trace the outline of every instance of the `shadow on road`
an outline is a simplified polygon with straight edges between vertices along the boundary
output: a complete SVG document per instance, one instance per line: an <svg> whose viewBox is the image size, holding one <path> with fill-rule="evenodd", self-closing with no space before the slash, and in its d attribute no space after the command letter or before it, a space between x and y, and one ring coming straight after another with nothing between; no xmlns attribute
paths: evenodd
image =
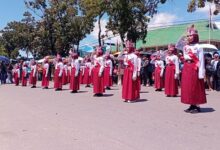
<svg viewBox="0 0 220 150"><path fill-rule="evenodd" d="M87 93L89 91L78 91L78 93Z"/></svg>
<svg viewBox="0 0 220 150"><path fill-rule="evenodd" d="M62 90L60 90L60 91L67 91L71 89L62 89ZM59 90L58 91L59 91Z"/></svg>
<svg viewBox="0 0 220 150"><path fill-rule="evenodd" d="M109 97L115 95L113 94L103 94L102 98L103 97Z"/></svg>
<svg viewBox="0 0 220 150"><path fill-rule="evenodd" d="M149 100L146 99L139 99L135 101L136 103L141 102L145 102Z"/></svg>
<svg viewBox="0 0 220 150"><path fill-rule="evenodd" d="M109 89L105 89L110 91L113 90L119 90L119 88L113 88Z"/></svg>
<svg viewBox="0 0 220 150"><path fill-rule="evenodd" d="M150 93L147 91L140 91L140 93Z"/></svg>
<svg viewBox="0 0 220 150"><path fill-rule="evenodd" d="M216 110L212 108L199 108L201 109L201 113L205 113L214 112Z"/></svg>

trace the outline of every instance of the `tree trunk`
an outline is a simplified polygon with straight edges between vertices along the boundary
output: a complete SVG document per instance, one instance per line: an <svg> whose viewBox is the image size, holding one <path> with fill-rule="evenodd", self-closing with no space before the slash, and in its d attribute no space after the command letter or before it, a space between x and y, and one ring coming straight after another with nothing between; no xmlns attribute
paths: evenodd
<svg viewBox="0 0 220 150"><path fill-rule="evenodd" d="M119 33L122 43L123 49L125 47L124 38L124 36L123 35Z"/></svg>
<svg viewBox="0 0 220 150"><path fill-rule="evenodd" d="M80 56L79 51L79 42L77 42L77 49L76 50L78 55Z"/></svg>
<svg viewBox="0 0 220 150"><path fill-rule="evenodd" d="M101 19L104 14L103 12L99 15L98 22L99 29L98 36L99 46L102 46L101 37L101 30L102 32L101 27Z"/></svg>

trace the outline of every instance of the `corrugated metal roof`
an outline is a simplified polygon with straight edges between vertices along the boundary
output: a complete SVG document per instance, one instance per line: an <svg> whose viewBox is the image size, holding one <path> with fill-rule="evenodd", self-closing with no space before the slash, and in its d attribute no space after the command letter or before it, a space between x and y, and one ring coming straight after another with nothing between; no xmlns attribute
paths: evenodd
<svg viewBox="0 0 220 150"><path fill-rule="evenodd" d="M191 22L190 24L186 24L176 25L165 28L163 28L155 30L148 31L148 34L146 38L147 43L143 43L142 40L138 41L136 44L136 48L151 47L156 46L167 45L170 43L176 43L181 36L185 34L186 34L186 29L189 25L193 24ZM200 37L200 41L210 40L209 39L209 34L208 21L203 21L194 23L195 27L198 31ZM212 29L214 30L210 30L210 39L213 40L219 40L220 42L220 30Z"/></svg>

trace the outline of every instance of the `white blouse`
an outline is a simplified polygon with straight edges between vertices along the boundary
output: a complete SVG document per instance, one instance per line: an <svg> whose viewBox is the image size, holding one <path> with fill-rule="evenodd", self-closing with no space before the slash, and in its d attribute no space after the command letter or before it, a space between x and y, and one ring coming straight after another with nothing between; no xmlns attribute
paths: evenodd
<svg viewBox="0 0 220 150"><path fill-rule="evenodd" d="M195 44L191 45L187 45L185 46L183 51L184 59L187 60L192 60L194 59L190 57L190 53L192 53L198 58L199 62L197 65L199 70L199 71L198 75L199 79L203 79L205 76L205 70L204 55L203 48L199 46L201 45L198 44Z"/></svg>
<svg viewBox="0 0 220 150"><path fill-rule="evenodd" d="M113 64L111 60L109 59L105 61L105 67L110 67L110 72L109 72L111 76L112 74L113 68Z"/></svg>
<svg viewBox="0 0 220 150"><path fill-rule="evenodd" d="M75 68L75 77L77 77L79 73L80 67L79 59L72 59L71 66L73 68Z"/></svg>
<svg viewBox="0 0 220 150"><path fill-rule="evenodd" d="M175 74L178 75L179 73L179 60L177 56L173 54L169 56L166 56L165 61L166 59L166 64L174 64L175 66Z"/></svg>
<svg viewBox="0 0 220 150"><path fill-rule="evenodd" d="M128 66L128 61L129 61L133 64L134 68L133 73L133 78L136 78L137 77L138 65L138 60L137 55L133 54L135 53L131 53L126 55L125 54L124 61L124 65L127 66Z"/></svg>
<svg viewBox="0 0 220 150"><path fill-rule="evenodd" d="M97 66L99 63L100 67L99 74L102 74L104 69L104 60L102 56L94 58L94 66Z"/></svg>

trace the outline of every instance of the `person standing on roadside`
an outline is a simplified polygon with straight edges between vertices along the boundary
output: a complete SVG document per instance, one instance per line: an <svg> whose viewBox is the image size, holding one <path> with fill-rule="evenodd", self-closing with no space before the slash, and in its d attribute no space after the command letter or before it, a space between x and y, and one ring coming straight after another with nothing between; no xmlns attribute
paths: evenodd
<svg viewBox="0 0 220 150"><path fill-rule="evenodd" d="M205 68L204 55L203 48L198 44L199 42L199 38L198 31L192 26L191 28L187 30L187 37L188 43L183 49L184 60L185 60L182 72L181 91L181 101L182 103L190 105L188 109L185 110L185 112L190 113L197 113L201 111L199 106L200 104L204 104L208 101L206 101L205 86L204 82L205 74Z"/></svg>

